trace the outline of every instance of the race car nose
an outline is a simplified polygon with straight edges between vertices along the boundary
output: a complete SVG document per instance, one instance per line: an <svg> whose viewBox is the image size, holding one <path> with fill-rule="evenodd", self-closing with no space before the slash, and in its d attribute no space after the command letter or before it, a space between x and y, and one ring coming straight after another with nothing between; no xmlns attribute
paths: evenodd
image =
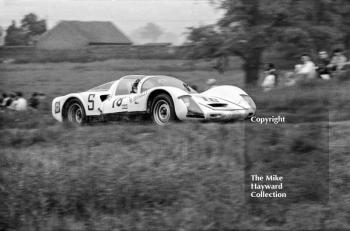
<svg viewBox="0 0 350 231"><path fill-rule="evenodd" d="M253 116L254 116L255 113L251 112L249 112L247 116L247 118L249 118Z"/></svg>
<svg viewBox="0 0 350 231"><path fill-rule="evenodd" d="M250 106L247 110L247 117L249 117L249 118L254 115L255 115L256 109L256 107L254 107Z"/></svg>

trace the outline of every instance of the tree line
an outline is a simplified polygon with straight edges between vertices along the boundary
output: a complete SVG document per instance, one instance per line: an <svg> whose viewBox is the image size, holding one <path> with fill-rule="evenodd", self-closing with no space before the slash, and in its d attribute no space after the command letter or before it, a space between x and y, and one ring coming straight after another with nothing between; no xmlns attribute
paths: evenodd
<svg viewBox="0 0 350 231"><path fill-rule="evenodd" d="M323 49L329 49L330 47L339 46L346 49L350 49L350 6L348 0L237 0L213 0L212 4L224 11L224 15L216 24L190 28L190 32L188 38L191 49L188 57L195 59L205 58L223 60L230 56L238 56L244 61L243 68L246 74L245 81L246 85L255 85L258 80L258 73L262 60L263 53L268 49L281 47L292 52L299 51L310 53Z"/></svg>
<svg viewBox="0 0 350 231"><path fill-rule="evenodd" d="M188 37L188 57L192 59L216 59L221 66L218 70L222 71L227 62L229 56L239 56L243 61L243 68L246 74L245 81L249 86L257 84L259 70L264 52L272 48L277 52L282 52L290 56L297 53L312 53L319 50L328 49L335 46L339 46L346 49L350 49L350 5L347 0L229 0L211 0L213 5L224 11L223 17L214 24L191 28ZM26 45L33 45L40 35L47 30L46 21L38 18L35 14L31 13L25 16L18 27L14 21L6 30L5 45L11 46ZM149 37L156 41L161 31L155 24L147 24L141 33L143 37Z"/></svg>

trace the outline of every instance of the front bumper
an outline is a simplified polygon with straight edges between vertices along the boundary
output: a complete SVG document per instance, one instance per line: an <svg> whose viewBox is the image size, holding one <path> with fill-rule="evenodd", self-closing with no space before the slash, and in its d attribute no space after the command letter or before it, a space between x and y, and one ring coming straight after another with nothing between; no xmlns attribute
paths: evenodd
<svg viewBox="0 0 350 231"><path fill-rule="evenodd" d="M58 98L53 99L51 107L52 115L54 118L55 119L59 121L59 122L63 122L62 113L63 105L62 101L60 97L56 97Z"/></svg>
<svg viewBox="0 0 350 231"><path fill-rule="evenodd" d="M243 120L254 115L255 111L254 113L252 110L241 109L243 110L233 110L227 111L229 110L221 111L217 110L213 111L207 111L205 112L201 115L191 115L187 114L185 119L192 119L208 121L222 121L239 120Z"/></svg>

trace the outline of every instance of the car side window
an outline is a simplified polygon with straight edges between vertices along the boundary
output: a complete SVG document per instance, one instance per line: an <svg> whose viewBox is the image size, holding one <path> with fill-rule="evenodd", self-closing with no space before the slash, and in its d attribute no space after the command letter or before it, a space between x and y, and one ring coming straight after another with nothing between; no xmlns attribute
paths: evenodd
<svg viewBox="0 0 350 231"><path fill-rule="evenodd" d="M118 95L123 95L130 94L131 88L132 88L132 84L134 80L132 79L124 79L120 81L116 89L116 90L115 94Z"/></svg>
<svg viewBox="0 0 350 231"><path fill-rule="evenodd" d="M143 92L156 86L157 86L157 82L156 79L152 78L151 78L147 80L143 83L143 84L141 88L141 92Z"/></svg>

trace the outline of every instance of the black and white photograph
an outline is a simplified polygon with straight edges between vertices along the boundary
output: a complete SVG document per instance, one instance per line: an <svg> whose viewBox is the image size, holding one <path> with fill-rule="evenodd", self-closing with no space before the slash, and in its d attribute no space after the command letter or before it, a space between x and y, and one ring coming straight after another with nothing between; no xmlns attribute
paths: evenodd
<svg viewBox="0 0 350 231"><path fill-rule="evenodd" d="M139 231L243 230L350 230L350 0L0 0L0 231Z"/></svg>

